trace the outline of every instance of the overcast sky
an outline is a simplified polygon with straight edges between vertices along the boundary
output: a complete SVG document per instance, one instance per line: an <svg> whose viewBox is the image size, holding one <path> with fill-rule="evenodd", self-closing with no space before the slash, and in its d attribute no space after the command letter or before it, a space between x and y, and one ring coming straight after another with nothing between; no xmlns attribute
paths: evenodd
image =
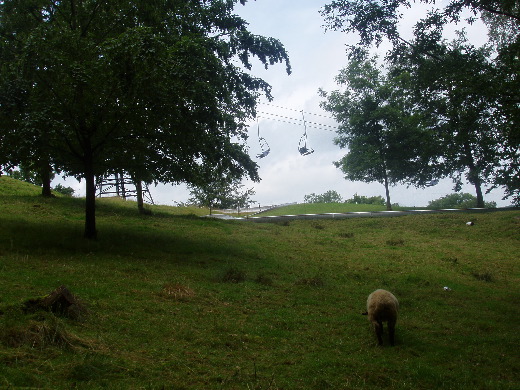
<svg viewBox="0 0 520 390"><path fill-rule="evenodd" d="M333 144L335 123L327 112L320 108L319 88L329 91L340 88L334 83L334 78L347 63L345 44L355 44L357 36L331 31L325 32L323 19L319 13L320 8L331 0L249 0L245 6L237 5L236 12L249 22L249 30L255 34L277 38L283 43L289 53L292 69L292 75L287 75L284 64L279 64L265 70L259 62L253 62L253 74L266 80L272 87L273 102L263 99L258 107L259 119L251 123L248 142L251 155L259 165L260 183L245 183L248 187L253 187L257 194L251 198L263 205L296 202L303 202L304 196L313 193L319 194L335 189L345 200L356 194L370 196L384 195L384 187L378 183L349 182L344 179L341 171L333 165L333 161L339 160L346 152ZM404 206L426 206L429 201L453 192L451 180L445 179L435 186L424 189L402 186L395 186L390 189L391 201ZM155 203L172 205L176 202L186 202L190 196L185 186L161 185L149 187ZM426 15L426 5L413 5L413 10L406 10L401 30L405 37L411 37L411 28L417 19ZM315 153L302 157L298 151L298 143L306 130L308 145ZM485 201L495 201L500 206L510 205L508 201L502 201L502 192L496 190L485 196ZM485 39L485 28L475 25L468 30L469 36L481 41ZM271 151L264 159L255 158L263 150L259 144L258 127L260 134L267 142ZM77 195L84 196L84 185L68 178L67 184L77 190ZM474 188L466 185L462 191L474 194ZM303 117L307 125L303 126Z"/></svg>

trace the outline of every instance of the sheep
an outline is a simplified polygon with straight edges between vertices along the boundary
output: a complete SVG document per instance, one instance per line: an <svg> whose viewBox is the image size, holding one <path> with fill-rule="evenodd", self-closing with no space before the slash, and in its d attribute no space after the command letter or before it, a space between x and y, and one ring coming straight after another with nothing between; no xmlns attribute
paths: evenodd
<svg viewBox="0 0 520 390"><path fill-rule="evenodd" d="M390 292L382 289L378 289L369 295L367 301L367 312L362 314L368 315L368 320L373 324L375 332L377 336L379 345L383 345L382 332L383 334L383 322L386 321L387 323L389 334L390 343L393 347L394 345L395 326L399 307L398 299Z"/></svg>

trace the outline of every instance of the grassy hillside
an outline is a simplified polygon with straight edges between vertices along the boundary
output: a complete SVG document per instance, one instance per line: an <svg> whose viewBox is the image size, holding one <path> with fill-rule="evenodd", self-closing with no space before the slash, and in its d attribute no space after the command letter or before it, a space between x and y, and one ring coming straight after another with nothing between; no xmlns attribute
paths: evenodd
<svg viewBox="0 0 520 390"><path fill-rule="evenodd" d="M363 204L333 203L305 203L301 204L295 204L269 210L258 214L260 216L270 216L293 215L310 214L331 213L362 212L373 212L386 210L386 206L379 205ZM397 207L393 210L401 210L401 207Z"/></svg>
<svg viewBox="0 0 520 390"><path fill-rule="evenodd" d="M114 199L98 202L98 241L83 240L83 200L72 198L43 199L37 193L7 190L10 179L1 177L0 188L0 388L92 389L97 388L124 389L375 389L515 389L519 387L518 325L520 292L520 212L419 215L390 218L302 221L267 224L197 218L193 211L151 206L154 216L138 216L135 204ZM368 294L376 288L390 289L400 300L401 310L396 329L396 347L379 346L363 312ZM87 307L89 314L79 321L45 312L23 312L23 301L43 296L64 283ZM475 226L464 224L471 218Z"/></svg>
<svg viewBox="0 0 520 390"><path fill-rule="evenodd" d="M0 179L0 196L32 196L41 194L41 188L29 183L22 181L13 179L10 177L1 174Z"/></svg>

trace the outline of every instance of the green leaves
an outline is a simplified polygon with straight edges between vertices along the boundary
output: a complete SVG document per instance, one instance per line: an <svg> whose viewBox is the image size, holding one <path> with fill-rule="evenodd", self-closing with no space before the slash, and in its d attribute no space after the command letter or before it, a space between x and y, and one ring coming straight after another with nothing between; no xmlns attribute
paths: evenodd
<svg viewBox="0 0 520 390"><path fill-rule="evenodd" d="M46 155L57 169L88 180L88 203L93 211L94 176L116 171L125 171L148 180L164 182L198 182L206 167L220 166L234 177L248 176L258 180L257 166L247 154L243 142L246 120L254 115L257 98L263 93L270 99L270 87L265 81L250 76L237 62L250 69L252 56L258 58L265 67L285 62L289 73L290 67L287 52L278 40L255 35L247 30L247 23L232 12L237 1L151 1L137 0L48 2L41 0L26 2L10 0L0 3L0 46L1 50L0 84L24 87L17 95L18 102L0 92L0 124L9 121L14 135L9 137L9 145L20 149L19 155L0 155L0 162L22 162ZM47 141L45 151L33 152L41 143L38 134L44 134ZM17 122L8 118L9 110L17 106ZM23 142L27 138L32 139L29 147ZM0 142L7 142L7 138L2 136ZM28 127L38 132L23 130Z"/></svg>
<svg viewBox="0 0 520 390"><path fill-rule="evenodd" d="M347 148L349 152L339 161L335 162L336 167L340 168L348 180L371 182L375 181L384 185L387 193L387 204L390 208L389 186L400 182L411 183L419 183L428 179L431 174L430 165L433 156L428 148L420 148L421 144L430 145L432 136L422 124L404 86L408 85L410 79L407 73L397 75L384 73L384 69L377 66L376 58L363 61L354 59L340 74L336 80L346 89L328 94L322 91L322 97L328 99L321 104L323 108L332 113L340 125L335 143L342 148Z"/></svg>
<svg viewBox="0 0 520 390"><path fill-rule="evenodd" d="M520 140L517 135L519 125L518 106L520 102L518 76L520 56L520 8L517 1L477 0L453 0L435 6L414 27L414 38L408 41L399 36L397 25L402 17L400 9L414 6L406 0L384 1L336 0L325 6L322 11L329 28L358 33L360 38L357 46L351 47L350 56L355 61L366 60L368 50L386 39L393 45L386 56L398 90L405 91L409 106L414 108L414 116L406 115L407 108L397 104L396 110L404 110L404 117L414 118L411 122L416 122L418 113L423 127L432 135L437 149L422 142L422 149L430 148L423 155L437 155L432 168L436 176L451 176L458 186L463 175L476 188L479 205L483 204L481 185L488 184L493 188L504 187L507 197L512 196L516 203L520 198L519 176ZM466 21L473 24L478 16L490 27L489 45L478 48L471 45L462 31L451 43L443 39L446 25L463 20L463 11L470 9L471 15ZM338 83L342 84L347 80L357 91L357 98L364 96L364 89L386 93L374 80L374 74L358 66L349 66L348 73L338 76ZM341 94L330 95L329 102L339 109L337 101ZM398 80L403 75L410 79L405 86ZM338 120L346 121L346 116L337 110ZM358 115L351 112L351 122ZM417 3L432 3L427 0L421 0ZM347 146L340 139L340 146ZM356 78L356 72L364 76ZM341 97L351 98L346 93Z"/></svg>

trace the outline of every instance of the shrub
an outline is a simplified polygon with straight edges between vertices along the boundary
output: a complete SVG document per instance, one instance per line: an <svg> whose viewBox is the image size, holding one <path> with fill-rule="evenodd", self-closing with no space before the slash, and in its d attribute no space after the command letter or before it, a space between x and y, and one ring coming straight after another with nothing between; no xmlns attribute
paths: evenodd
<svg viewBox="0 0 520 390"><path fill-rule="evenodd" d="M430 201L427 207L429 209L435 209L458 208L462 209L465 208L473 208L477 206L477 198L469 193L455 193L451 194L448 194L438 199ZM485 208L496 208L496 202L485 202Z"/></svg>
<svg viewBox="0 0 520 390"><path fill-rule="evenodd" d="M54 187L54 191L67 196L73 196L75 191L74 189L70 187L66 187L60 184L58 184Z"/></svg>
<svg viewBox="0 0 520 390"><path fill-rule="evenodd" d="M353 204L364 204L383 205L383 207L386 203L385 199L381 196L375 196L369 197L365 196L361 196L356 193L353 197L354 198L348 199L344 202L346 203Z"/></svg>
<svg viewBox="0 0 520 390"><path fill-rule="evenodd" d="M314 193L307 195L305 195L304 200L305 203L341 203L342 199L341 195L334 190L330 190L322 194L318 195Z"/></svg>

